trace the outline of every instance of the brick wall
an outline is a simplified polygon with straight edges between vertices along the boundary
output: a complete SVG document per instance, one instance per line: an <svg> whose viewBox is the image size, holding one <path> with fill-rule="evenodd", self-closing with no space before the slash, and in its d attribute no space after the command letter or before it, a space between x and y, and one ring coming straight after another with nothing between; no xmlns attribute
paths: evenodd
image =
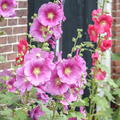
<svg viewBox="0 0 120 120"><path fill-rule="evenodd" d="M113 36L113 45L112 52L115 53L120 53L120 0L112 0L112 15L114 19L113 24L112 30ZM112 61L112 74L113 78L120 78L120 61Z"/></svg>
<svg viewBox="0 0 120 120"><path fill-rule="evenodd" d="M5 61L4 63L0 63L0 70L6 68L10 68L14 63L14 61L16 57L16 49L17 51L16 45L20 39L24 38L26 37L27 27L27 0L17 0L17 5L16 12L17 16L13 18L10 18L6 19L2 22L0 22L0 30L5 31L6 34L1 36L0 37L0 57L1 55L5 57Z"/></svg>

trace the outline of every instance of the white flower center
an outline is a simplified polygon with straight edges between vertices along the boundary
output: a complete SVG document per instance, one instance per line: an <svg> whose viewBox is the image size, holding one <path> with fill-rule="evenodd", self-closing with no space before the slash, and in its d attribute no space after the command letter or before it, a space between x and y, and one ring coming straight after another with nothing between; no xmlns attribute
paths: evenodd
<svg viewBox="0 0 120 120"><path fill-rule="evenodd" d="M71 74L71 68L67 67L66 67L64 71L65 74L67 75Z"/></svg>
<svg viewBox="0 0 120 120"><path fill-rule="evenodd" d="M38 67L34 68L33 72L35 76L36 75L39 75L41 72L40 68L36 68Z"/></svg>

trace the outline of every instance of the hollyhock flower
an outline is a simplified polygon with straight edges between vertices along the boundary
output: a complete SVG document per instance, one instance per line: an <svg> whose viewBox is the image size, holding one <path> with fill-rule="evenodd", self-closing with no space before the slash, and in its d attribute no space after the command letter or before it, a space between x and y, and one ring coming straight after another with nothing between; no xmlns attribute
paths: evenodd
<svg viewBox="0 0 120 120"><path fill-rule="evenodd" d="M18 68L16 72L16 82L15 80L14 85L21 93L22 96L25 92L26 91L30 91L32 87L32 84L29 82L24 74L24 67L20 67L22 68Z"/></svg>
<svg viewBox="0 0 120 120"><path fill-rule="evenodd" d="M18 46L17 44L18 52L19 54L24 55L27 53L28 49L28 45L27 40L20 40Z"/></svg>
<svg viewBox="0 0 120 120"><path fill-rule="evenodd" d="M39 120L39 118L40 116L44 116L45 114L46 113L42 111L40 107L41 106L39 106L35 107L30 113L30 117L33 119L31 120Z"/></svg>
<svg viewBox="0 0 120 120"><path fill-rule="evenodd" d="M41 6L38 12L38 16L39 20L44 26L48 26L52 27L57 25L61 23L60 22L63 20L64 12L63 14L63 9L61 9L61 7L57 4L50 2L48 3L47 3Z"/></svg>
<svg viewBox="0 0 120 120"><path fill-rule="evenodd" d="M30 83L36 86L43 84L48 81L50 80L51 74L51 69L49 65L48 64L49 61L46 61L42 59L34 59L36 60L32 60L26 63L25 66L24 71L25 75L28 80L29 82L30 80Z"/></svg>
<svg viewBox="0 0 120 120"><path fill-rule="evenodd" d="M30 33L35 40L39 42L44 42L48 40L50 37L51 39L51 32L50 34L51 29L47 26L45 26L42 24L41 23L38 19L37 17L36 19L34 19L33 23L30 28Z"/></svg>
<svg viewBox="0 0 120 120"><path fill-rule="evenodd" d="M11 79L7 81L6 80L6 85L9 92L15 92L16 90L16 86L15 88L14 84L16 80L16 78L13 78Z"/></svg>
<svg viewBox="0 0 120 120"><path fill-rule="evenodd" d="M109 32L112 25L112 17L109 15L104 14L100 16L96 22L95 20L95 25L97 28L99 33L102 33Z"/></svg>
<svg viewBox="0 0 120 120"><path fill-rule="evenodd" d="M17 4L16 5L16 0L0 0L0 16L5 17L12 17L16 15L15 12L15 8Z"/></svg>
<svg viewBox="0 0 120 120"><path fill-rule="evenodd" d="M61 80L61 82L68 84L76 84L77 80L81 78L81 69L76 65L74 60L72 59L65 59L57 65L57 73Z"/></svg>
<svg viewBox="0 0 120 120"><path fill-rule="evenodd" d="M106 76L106 72L101 70L102 69L98 69L96 74L95 77L97 80L104 80Z"/></svg>
<svg viewBox="0 0 120 120"><path fill-rule="evenodd" d="M98 40L98 30L97 30L95 25L89 25L88 28L88 33L91 41L93 42L97 42Z"/></svg>
<svg viewBox="0 0 120 120"><path fill-rule="evenodd" d="M52 69L54 69L54 65L55 66L53 62L54 56L54 52L49 52L41 50L43 49L37 48L32 48L29 53L26 54L24 58L24 61L25 63L30 61L31 60L39 59L44 60L46 60L47 65ZM48 62L47 63L47 61L48 61Z"/></svg>
<svg viewBox="0 0 120 120"><path fill-rule="evenodd" d="M95 23L98 19L98 18L102 13L102 9L96 9L98 10L93 10L92 13L92 19Z"/></svg>
<svg viewBox="0 0 120 120"><path fill-rule="evenodd" d="M57 73L57 70L55 70L57 69L53 70L50 81L47 83L46 84L47 88L46 86L46 92L51 94L54 95L62 95L63 94L68 90L69 86L65 83L62 82Z"/></svg>
<svg viewBox="0 0 120 120"><path fill-rule="evenodd" d="M62 26L63 25L59 24L58 25L52 28L51 27L53 34L52 35L54 40L59 40L60 39L63 32L62 30Z"/></svg>
<svg viewBox="0 0 120 120"><path fill-rule="evenodd" d="M33 59L33 60L36 59L51 59L49 60L53 61L54 55L54 53L52 52L48 52L41 50L43 49L37 48L33 48L29 51L30 52L26 54L24 58L25 63L26 62Z"/></svg>
<svg viewBox="0 0 120 120"><path fill-rule="evenodd" d="M97 60L98 60L99 56L98 52L96 52L92 54L92 65L95 65Z"/></svg>
<svg viewBox="0 0 120 120"><path fill-rule="evenodd" d="M103 52L110 48L111 48L112 44L112 40L103 40L100 46L99 46L101 51Z"/></svg>

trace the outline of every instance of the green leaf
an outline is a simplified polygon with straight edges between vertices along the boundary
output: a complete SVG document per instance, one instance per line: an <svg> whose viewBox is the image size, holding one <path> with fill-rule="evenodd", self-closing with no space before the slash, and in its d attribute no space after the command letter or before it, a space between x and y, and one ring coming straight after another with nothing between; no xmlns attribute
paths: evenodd
<svg viewBox="0 0 120 120"><path fill-rule="evenodd" d="M0 62L4 62L5 60L4 56L0 56Z"/></svg>
<svg viewBox="0 0 120 120"><path fill-rule="evenodd" d="M112 59L113 61L120 60L120 54L118 53L114 54L112 54Z"/></svg>
<svg viewBox="0 0 120 120"><path fill-rule="evenodd" d="M27 114L21 109L15 111L14 120L28 120Z"/></svg>
<svg viewBox="0 0 120 120"><path fill-rule="evenodd" d="M12 105L13 104L17 102L18 101L18 97L13 93L7 93L5 94L1 93L0 96L0 104Z"/></svg>

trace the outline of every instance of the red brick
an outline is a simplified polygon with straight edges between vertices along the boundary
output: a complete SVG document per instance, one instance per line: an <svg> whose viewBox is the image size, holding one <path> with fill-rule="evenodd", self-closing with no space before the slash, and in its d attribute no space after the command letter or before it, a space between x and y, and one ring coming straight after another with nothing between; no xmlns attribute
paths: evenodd
<svg viewBox="0 0 120 120"><path fill-rule="evenodd" d="M6 44L7 42L7 37L0 37L0 44Z"/></svg>
<svg viewBox="0 0 120 120"><path fill-rule="evenodd" d="M13 30L13 34L26 33L27 31L27 27L25 26L21 26L23 27L14 27Z"/></svg>
<svg viewBox="0 0 120 120"><path fill-rule="evenodd" d="M0 27L6 26L7 24L7 20L2 20L4 21L0 22Z"/></svg>
<svg viewBox="0 0 120 120"><path fill-rule="evenodd" d="M112 74L112 79L119 79L120 78L120 74Z"/></svg>
<svg viewBox="0 0 120 120"><path fill-rule="evenodd" d="M11 35L12 33L12 28L10 27L8 28L4 28L0 29L4 32L5 32L6 35Z"/></svg>
<svg viewBox="0 0 120 120"><path fill-rule="evenodd" d="M27 6L27 2L25 1L19 1L18 5L20 9L21 8L26 8Z"/></svg>
<svg viewBox="0 0 120 120"><path fill-rule="evenodd" d="M15 60L16 56L16 53L10 53L12 54L7 54L7 60Z"/></svg>
<svg viewBox="0 0 120 120"><path fill-rule="evenodd" d="M8 52L12 51L12 45L8 45L0 47L0 53Z"/></svg>
<svg viewBox="0 0 120 120"><path fill-rule="evenodd" d="M120 73L120 67L112 67L112 73Z"/></svg>
<svg viewBox="0 0 120 120"><path fill-rule="evenodd" d="M120 60L116 60L118 61L112 61L112 66L120 66Z"/></svg>
<svg viewBox="0 0 120 120"><path fill-rule="evenodd" d="M16 52L17 52L17 44L15 45L13 45L13 51Z"/></svg>
<svg viewBox="0 0 120 120"><path fill-rule="evenodd" d="M16 14L18 17L27 16L27 10L16 10Z"/></svg>
<svg viewBox="0 0 120 120"><path fill-rule="evenodd" d="M9 27L11 25L17 25L17 19L9 19L8 22Z"/></svg>
<svg viewBox="0 0 120 120"><path fill-rule="evenodd" d="M17 36L8 36L8 43L16 43L17 39Z"/></svg>
<svg viewBox="0 0 120 120"><path fill-rule="evenodd" d="M18 25L19 24L27 24L27 18L21 18L20 17Z"/></svg>
<svg viewBox="0 0 120 120"><path fill-rule="evenodd" d="M28 38L24 35L20 35L19 37L18 35L18 41L20 41L22 39L26 39Z"/></svg>
<svg viewBox="0 0 120 120"><path fill-rule="evenodd" d="M11 62L7 63L0 63L0 70L11 68Z"/></svg>

